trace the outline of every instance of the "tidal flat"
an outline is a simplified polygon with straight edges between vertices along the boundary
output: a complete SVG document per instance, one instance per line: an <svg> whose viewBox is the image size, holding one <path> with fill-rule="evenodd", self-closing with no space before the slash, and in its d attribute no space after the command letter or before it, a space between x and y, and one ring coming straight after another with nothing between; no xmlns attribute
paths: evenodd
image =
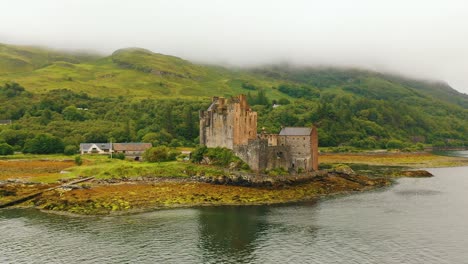
<svg viewBox="0 0 468 264"><path fill-rule="evenodd" d="M328 154L319 156L322 167L331 169L307 181L287 184L275 182L275 176L270 177L270 183L263 186L241 186L234 184L202 182L198 179L225 177L230 173L214 166L204 166L183 162L160 163L152 164L140 162L110 160L102 157L85 158L83 166L76 166L67 156L40 156L11 158L7 160L0 160L0 205L20 197L52 187L65 186L44 193L15 207L30 207L53 212L63 212L81 215L93 215L122 214L165 208L203 206L238 205L254 205L277 204L317 199L329 195L366 191L391 185L395 177L412 176L402 172L412 169L430 167L463 166L468 164L468 158L439 156L428 153L403 153L369 154ZM67 181L81 177L92 175L96 176L93 180L72 186L66 186ZM335 172L331 168L338 164L345 164L354 169L357 173Z"/></svg>

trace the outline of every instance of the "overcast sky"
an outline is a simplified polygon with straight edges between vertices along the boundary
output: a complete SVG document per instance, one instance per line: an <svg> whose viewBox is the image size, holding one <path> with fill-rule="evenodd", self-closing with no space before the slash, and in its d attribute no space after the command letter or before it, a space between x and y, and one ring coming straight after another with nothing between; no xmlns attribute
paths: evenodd
<svg viewBox="0 0 468 264"><path fill-rule="evenodd" d="M195 62L218 63L243 66L279 62L286 62L310 65L330 65L359 66L381 71L390 71L423 78L444 80L461 92L468 93L468 0L330 0L310 1L288 0L283 1L265 0L237 0L233 1L211 0L134 0L130 1L108 0L0 0L1 11L0 20L0 43L40 45L63 49L93 50L108 54L119 48L130 47L142 47L156 52L178 56Z"/></svg>

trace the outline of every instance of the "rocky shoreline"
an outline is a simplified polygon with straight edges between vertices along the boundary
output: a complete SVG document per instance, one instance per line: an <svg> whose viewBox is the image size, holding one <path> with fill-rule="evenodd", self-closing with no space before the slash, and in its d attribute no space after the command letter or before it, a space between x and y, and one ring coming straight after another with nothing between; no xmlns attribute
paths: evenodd
<svg viewBox="0 0 468 264"><path fill-rule="evenodd" d="M34 167L17 170L18 166L22 165L26 161L4 161L3 178L0 178L0 205L36 192L55 187L59 187L13 207L34 208L46 211L78 215L102 215L135 213L159 209L202 206L246 205L258 205L279 204L319 199L326 196L372 190L389 186L399 177L431 177L430 173L417 168L427 167L462 166L468 163L466 158L455 158L422 154L405 154L364 156L360 154L344 155L339 154L322 156L324 166L322 170L313 173L282 176L252 173L226 169L217 174L201 173L184 177L178 176L170 177L159 175L134 176L96 177L92 180L76 184L70 184L76 176L70 178L70 174L59 174L65 165L61 162L37 161ZM27 175L38 175L32 177Z"/></svg>
<svg viewBox="0 0 468 264"><path fill-rule="evenodd" d="M48 191L37 197L18 206L21 207L30 207L48 211L61 212L83 215L104 215L137 212L166 208L204 206L278 204L317 199L324 196L368 190L391 185L392 181L387 178L374 178L337 172L322 171L312 175L298 175L292 178L275 180L271 177L263 180L234 177L207 177L148 179L149 178L110 180L97 180ZM0 190L4 201L6 197L14 198L27 193L49 188L55 184L36 184L15 182L1 185Z"/></svg>

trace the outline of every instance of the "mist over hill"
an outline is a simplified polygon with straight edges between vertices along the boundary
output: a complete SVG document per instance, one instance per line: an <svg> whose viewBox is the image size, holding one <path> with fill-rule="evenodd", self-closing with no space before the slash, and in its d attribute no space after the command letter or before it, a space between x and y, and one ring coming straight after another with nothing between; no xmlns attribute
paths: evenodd
<svg viewBox="0 0 468 264"><path fill-rule="evenodd" d="M281 64L244 68L230 68L221 66L196 64L178 57L165 55L139 48L119 49L108 56L64 52L40 48L0 44L0 99L2 103L0 119L14 119L14 125L0 128L0 139L14 146L18 150L23 149L27 141L39 134L46 133L62 138L64 145L75 145L85 141L135 141L148 140L156 144L191 145L197 143L197 111L208 106L211 96L230 96L242 93L247 94L251 105L259 114L259 125L274 133L281 125L298 126L319 125L320 146L346 146L364 148L411 147L418 143L431 144L442 146L464 145L468 139L468 95L460 93L442 81L420 80L362 69L352 68L294 66Z"/></svg>

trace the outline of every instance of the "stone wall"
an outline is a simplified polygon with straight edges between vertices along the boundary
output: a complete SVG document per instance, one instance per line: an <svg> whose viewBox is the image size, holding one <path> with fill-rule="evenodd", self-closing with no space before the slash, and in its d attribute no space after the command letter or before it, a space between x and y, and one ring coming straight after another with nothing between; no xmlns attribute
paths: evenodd
<svg viewBox="0 0 468 264"><path fill-rule="evenodd" d="M281 146L289 146L291 151L291 163L289 167L297 170L301 169L305 171L311 171L313 167L312 165L312 161L311 148L312 150L311 141L311 136L304 136L278 136L278 144Z"/></svg>
<svg viewBox="0 0 468 264"><path fill-rule="evenodd" d="M248 145L241 145L235 146L234 151L238 157L239 157L250 166L251 170L260 171L267 169L281 168L288 169L291 162L290 148L287 146L268 146L268 140L264 139L256 139L254 140L249 140Z"/></svg>
<svg viewBox="0 0 468 264"><path fill-rule="evenodd" d="M319 161L318 158L319 154L318 149L318 132L316 127L314 126L312 127L311 140L311 146L312 164L312 169L316 171L318 170Z"/></svg>

